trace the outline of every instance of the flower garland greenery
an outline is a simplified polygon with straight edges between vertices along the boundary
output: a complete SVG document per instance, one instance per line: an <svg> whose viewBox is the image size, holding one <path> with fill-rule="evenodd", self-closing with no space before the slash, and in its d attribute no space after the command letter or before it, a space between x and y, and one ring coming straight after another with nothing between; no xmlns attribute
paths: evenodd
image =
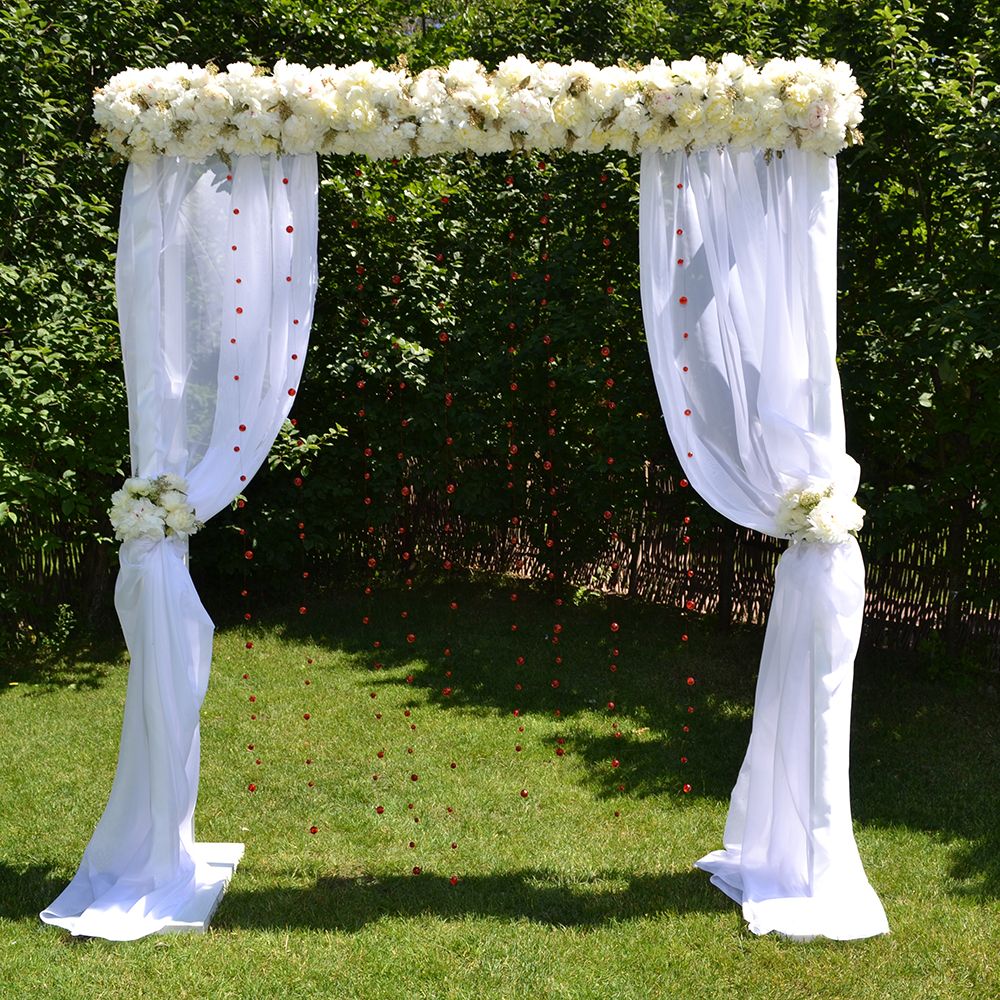
<svg viewBox="0 0 1000 1000"><path fill-rule="evenodd" d="M475 60L460 60L412 76L404 66L383 70L369 62L313 68L278 61L271 74L247 63L231 64L226 71L183 64L123 71L94 94L95 118L112 148L125 159L146 160L166 154L200 162L210 156L322 153L367 155L370 159L464 153L483 154L523 149L593 152L610 149L636 153L648 149L689 151L725 146L772 151L799 148L832 156L846 146L861 143L862 93L847 63L804 58L771 60L761 65L730 53L712 64L701 57L667 64L658 59L643 67L598 67L590 63L535 63L522 56L509 57L490 73Z"/></svg>

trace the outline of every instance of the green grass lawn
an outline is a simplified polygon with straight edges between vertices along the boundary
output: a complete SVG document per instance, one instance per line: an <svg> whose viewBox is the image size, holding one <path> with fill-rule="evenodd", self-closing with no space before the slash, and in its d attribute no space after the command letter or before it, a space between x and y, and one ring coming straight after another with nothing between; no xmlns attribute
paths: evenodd
<svg viewBox="0 0 1000 1000"><path fill-rule="evenodd" d="M253 631L220 630L203 722L203 772L197 823L199 840L242 840L247 852L207 936L151 937L133 944L73 939L36 918L71 876L106 800L114 768L127 675L122 653L23 669L0 688L0 998L62 998L506 998L992 998L1000 996L1000 763L996 694L983 680L925 679L894 656L870 654L858 667L852 769L858 843L870 878L885 903L893 934L869 941L796 943L747 933L737 908L689 866L700 854L720 846L728 795L746 745L760 635L715 636L705 624L663 608L598 601L556 609L538 594L466 585L386 594L368 604L349 594L330 594L288 624L268 614Z"/></svg>

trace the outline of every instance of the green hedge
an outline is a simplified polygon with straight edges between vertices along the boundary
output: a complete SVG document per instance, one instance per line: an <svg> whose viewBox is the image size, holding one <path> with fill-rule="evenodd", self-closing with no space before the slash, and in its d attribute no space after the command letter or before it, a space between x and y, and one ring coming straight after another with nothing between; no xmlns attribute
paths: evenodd
<svg viewBox="0 0 1000 1000"><path fill-rule="evenodd" d="M9 4L0 13L0 75L12 82L0 108L0 324L0 645L15 645L66 632L66 621L106 609L109 566L115 563L103 509L125 466L127 427L113 299L114 218L123 171L91 137L90 91L126 65L287 58L308 63L408 59L413 69L467 55L490 64L517 50L535 58L647 61L696 53L809 54L847 59L868 93L864 146L841 157L841 363L852 451L864 466L861 502L870 512L872 554L878 559L930 524L944 534L952 591L985 606L998 592L968 586L964 563L997 558L1000 535L990 509L998 480L993 433L1000 420L996 273L1000 173L996 91L998 44L991 3L770 3L550 2L414 5L380 1L357 8L287 2L137 3L71 1ZM644 463L672 461L645 361L637 286L635 161L563 155L545 164L522 157L373 164L328 160L322 165L321 279L312 349L296 414L301 427L277 449L275 470L251 487L249 532L276 563L290 559L298 516L306 519L314 559L332 556L371 524L395 524L402 483L433 504L449 480L457 489L443 499L457 515L482 526L519 516L541 544L557 529L559 558L585 561L611 529L602 515L623 516L643 493ZM197 541L204 562L230 566L236 546L224 516ZM366 494L360 441L366 435L378 448ZM304 462L308 489L290 493L288 478ZM549 471L559 488L558 529L552 527ZM512 433L520 449L512 471L505 469ZM550 390L546 358L558 359Z"/></svg>

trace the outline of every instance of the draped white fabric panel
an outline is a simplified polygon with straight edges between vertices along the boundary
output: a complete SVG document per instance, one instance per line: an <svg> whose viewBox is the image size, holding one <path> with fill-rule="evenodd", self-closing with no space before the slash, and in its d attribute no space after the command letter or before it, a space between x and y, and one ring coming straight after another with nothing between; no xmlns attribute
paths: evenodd
<svg viewBox="0 0 1000 1000"><path fill-rule="evenodd" d="M119 314L128 394L133 475L149 478L173 472L189 480L188 498L203 522L233 500L263 462L292 404L305 357L317 279L317 164L313 155L290 157L238 157L230 168L216 158L203 165L169 157L129 166L123 195L117 269ZM199 711L208 684L213 626L196 593L187 568L187 545L171 539L123 543L115 600L131 658L119 760L109 802L70 885L40 917L75 934L130 941L169 924L199 887L192 851L199 770Z"/></svg>
<svg viewBox="0 0 1000 1000"><path fill-rule="evenodd" d="M835 355L837 177L835 159L793 150L768 162L762 153L725 150L675 154L643 153L640 210L641 286L644 322L655 381L671 438L690 483L714 508L737 523L775 536L779 495L813 477L837 481L849 495L858 487L859 467L845 452L843 411ZM848 776L853 663L860 635L864 600L864 565L855 539L838 544L803 542L791 545L779 562L758 681L751 741L732 796L723 849L698 860L717 886L741 904L752 932L776 931L794 937L862 938L889 931L883 908L865 875L853 837Z"/></svg>

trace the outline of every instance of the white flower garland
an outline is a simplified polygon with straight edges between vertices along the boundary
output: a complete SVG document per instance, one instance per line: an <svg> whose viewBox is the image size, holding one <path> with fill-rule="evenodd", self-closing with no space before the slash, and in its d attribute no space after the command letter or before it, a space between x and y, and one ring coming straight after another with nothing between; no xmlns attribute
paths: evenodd
<svg viewBox="0 0 1000 1000"><path fill-rule="evenodd" d="M778 533L794 542L821 542L831 544L843 542L861 529L866 511L860 507L854 499L837 490L836 484L827 480L812 480L780 497L776 520Z"/></svg>
<svg viewBox="0 0 1000 1000"><path fill-rule="evenodd" d="M461 60L411 76L405 68L381 69L369 62L313 68L278 61L271 76L247 63L231 64L225 72L175 62L164 67L124 70L94 94L95 118L113 149L125 159L146 160L163 154L201 161L210 156L319 153L362 154L372 159L464 153L483 154L523 149L593 152L610 149L635 153L648 148L689 151L726 145L775 151L796 147L832 156L846 146L861 143L862 93L847 63L804 58L771 60L758 67L740 55L727 54L716 64L699 57L667 64L657 59L637 69L575 61L568 65L532 62L522 55L508 58L491 73L475 60Z"/></svg>
<svg viewBox="0 0 1000 1000"><path fill-rule="evenodd" d="M135 477L127 479L121 489L111 495L112 505L108 512L116 536L121 542L144 538L157 541L171 535L183 541L204 526L195 518L195 509L187 502L187 483L181 476L166 474L152 479Z"/></svg>

